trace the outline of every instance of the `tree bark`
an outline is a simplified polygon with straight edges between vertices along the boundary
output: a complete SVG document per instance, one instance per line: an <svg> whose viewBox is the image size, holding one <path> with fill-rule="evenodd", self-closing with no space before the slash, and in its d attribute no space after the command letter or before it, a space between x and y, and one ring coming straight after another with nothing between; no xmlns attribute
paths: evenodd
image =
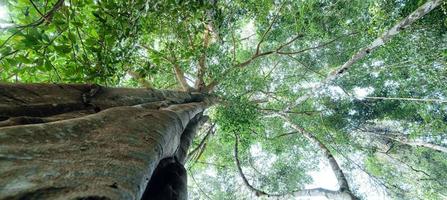
<svg viewBox="0 0 447 200"><path fill-rule="evenodd" d="M213 103L212 98L203 94L182 92L141 89L113 88L105 88L95 85L47 85L43 84L21 85L4 85L0 86L0 104L1 122L22 117L31 117L35 120L19 120L0 128L0 199L140 199L160 160L181 155L192 139L202 112Z"/></svg>

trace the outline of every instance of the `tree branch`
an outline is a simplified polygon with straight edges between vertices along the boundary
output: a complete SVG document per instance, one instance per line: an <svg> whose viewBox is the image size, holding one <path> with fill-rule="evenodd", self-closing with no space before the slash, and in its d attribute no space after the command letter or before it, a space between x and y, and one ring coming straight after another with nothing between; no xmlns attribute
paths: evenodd
<svg viewBox="0 0 447 200"><path fill-rule="evenodd" d="M330 199L341 199L345 200L347 199L356 200L357 198L348 190L340 188L339 190L335 191L322 188L318 188L298 190L293 192L290 194L270 194L256 188L251 185L248 181L242 170L242 169L238 156L238 147L239 137L236 133L235 135L236 139L235 140L235 144L234 151L235 159L239 174L243 180L244 183L248 188L250 190L256 194L256 196L266 196L270 197L275 196L277 197L290 195L299 196L313 197L314 196L324 196L329 198Z"/></svg>
<svg viewBox="0 0 447 200"><path fill-rule="evenodd" d="M257 196L261 196L265 195L270 196L274 196L261 190L257 189L250 184L247 179L245 175L242 170L242 169L238 156L238 150L239 136L236 132L235 134L235 139L234 154L235 160L239 174L241 177L244 183L250 191L254 192L256 195Z"/></svg>
<svg viewBox="0 0 447 200"><path fill-rule="evenodd" d="M339 185L340 185L340 189L337 191L348 193L351 199L357 199L353 194L350 189L346 178L342 170L332 154L328 148L317 138L309 132L308 132L303 128L299 126L292 122L290 118L283 114L282 114L277 115L286 121L293 129L294 129L299 132L306 138L313 143L319 147L322 152L324 156L328 161L330 166L336 177Z"/></svg>
<svg viewBox="0 0 447 200"><path fill-rule="evenodd" d="M201 149L203 149L210 135L214 134L214 130L213 130L215 126L215 123L213 123L208 130L206 134L201 141L197 147L193 149L193 150L188 153L187 160L191 160L194 155L195 154ZM196 160L196 163L198 159L198 155L195 160Z"/></svg>
<svg viewBox="0 0 447 200"><path fill-rule="evenodd" d="M361 49L356 53L346 62L342 65L331 72L325 80L311 88L312 92L319 89L326 84L330 82L346 72L352 65L379 47L382 46L401 31L406 28L414 22L422 17L438 6L439 6L442 0L429 0L424 4L417 9L390 29L384 33L380 37L376 39L367 47ZM292 107L302 103L307 99L311 97L311 94L303 95L303 96L295 102L295 104L288 107L287 110L290 110Z"/></svg>
<svg viewBox="0 0 447 200"><path fill-rule="evenodd" d="M279 9L278 10L277 14L275 15L268 28L263 34L261 37L261 38L256 47L255 55L258 55L260 52L260 47L262 43L265 39L267 35L270 31L273 25L276 21L278 17L279 16L282 9L286 2L285 0L281 5Z"/></svg>
<svg viewBox="0 0 447 200"><path fill-rule="evenodd" d="M338 76L344 73L355 63L379 47L383 45L400 32L406 28L414 22L422 17L441 4L442 0L430 0L418 8L408 16L403 19L394 26L372 42L369 46L359 50L358 52L353 55L351 59L346 62L341 66L330 73L329 77L325 80L328 82L334 79Z"/></svg>
<svg viewBox="0 0 447 200"><path fill-rule="evenodd" d="M177 63L175 63L174 66L174 70L177 80L184 91L191 91L193 88L188 84L184 75L184 73L181 69Z"/></svg>
<svg viewBox="0 0 447 200"><path fill-rule="evenodd" d="M147 80L142 77L141 76L140 74L132 70L129 70L127 73L139 82L140 85L148 89L152 89L153 87L151 83Z"/></svg>
<svg viewBox="0 0 447 200"><path fill-rule="evenodd" d="M378 136L385 137L392 140L400 143L403 144L411 146L416 146L428 148L433 149L433 150L445 153L447 153L447 147L422 141L416 141L408 139L409 138L405 136L401 133L399 132L398 131L399 135L395 134L385 134L385 133L390 133L387 131L382 131L385 132L384 134L378 133L377 131L369 130L362 130L363 132L367 132L372 133Z"/></svg>
<svg viewBox="0 0 447 200"><path fill-rule="evenodd" d="M382 100L391 100L408 101L415 101L424 102L441 103L447 103L447 100L437 99L425 99L413 98L395 97L362 97L365 99Z"/></svg>
<svg viewBox="0 0 447 200"><path fill-rule="evenodd" d="M16 26L15 28L19 28L34 27L38 26L45 22L45 21L49 23L52 19L54 15L54 13L60 9L63 6L64 0L58 0L54 5L52 9L50 10L45 14L44 15L38 10L33 1L30 0L32 4L41 16L39 19L29 24L20 26Z"/></svg>
<svg viewBox="0 0 447 200"><path fill-rule="evenodd" d="M279 47L276 53L283 55L290 55L302 53L311 50L321 48L333 43L338 40L342 38L354 35L360 33L358 32L353 32L345 35L341 35L329 41L323 43L316 46L311 47L302 49L297 51L287 52L279 51L283 48L285 47L281 46ZM297 35L300 36L302 37L302 35ZM290 41L293 42L294 40ZM289 44L285 43L288 44L284 46L286 46ZM295 37L294 39L296 40Z"/></svg>
<svg viewBox="0 0 447 200"><path fill-rule="evenodd" d="M199 90L200 90L205 87L204 79L204 75L206 70L206 51L209 45L210 35L210 25L206 24L205 26L204 35L203 48L203 52L200 58L199 59L198 65L197 78L195 84L195 88Z"/></svg>

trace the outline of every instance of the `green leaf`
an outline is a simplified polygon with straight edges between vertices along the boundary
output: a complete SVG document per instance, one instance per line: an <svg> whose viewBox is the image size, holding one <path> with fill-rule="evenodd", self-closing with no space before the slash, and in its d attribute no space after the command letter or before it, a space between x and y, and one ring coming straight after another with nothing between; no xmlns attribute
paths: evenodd
<svg viewBox="0 0 447 200"><path fill-rule="evenodd" d="M71 46L69 45L60 45L58 46L54 46L55 50L59 53L66 54L70 52L71 52Z"/></svg>

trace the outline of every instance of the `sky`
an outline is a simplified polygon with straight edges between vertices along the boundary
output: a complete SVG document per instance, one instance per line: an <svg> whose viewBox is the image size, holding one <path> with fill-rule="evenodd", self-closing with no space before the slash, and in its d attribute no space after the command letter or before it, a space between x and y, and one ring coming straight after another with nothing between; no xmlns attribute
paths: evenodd
<svg viewBox="0 0 447 200"><path fill-rule="evenodd" d="M6 23L9 21L8 17L9 19L7 7L1 4L0 5L0 28L2 28L7 27L11 25L10 23Z"/></svg>

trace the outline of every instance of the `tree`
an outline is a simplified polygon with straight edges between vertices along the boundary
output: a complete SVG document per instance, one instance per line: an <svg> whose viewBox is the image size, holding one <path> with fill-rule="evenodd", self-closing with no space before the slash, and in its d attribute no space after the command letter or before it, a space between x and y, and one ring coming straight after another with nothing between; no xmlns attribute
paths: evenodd
<svg viewBox="0 0 447 200"><path fill-rule="evenodd" d="M66 84L50 85L35 84L31 85L1 85L3 103L1 109L3 116L8 119L2 122L2 169L2 198L22 199L75 198L139 199L151 175L160 160L174 155L183 163L197 125L202 118L202 111L212 104L211 98L201 94L192 94L184 92L163 91L140 89L103 88L96 85L72 85Z"/></svg>
<svg viewBox="0 0 447 200"><path fill-rule="evenodd" d="M447 167L445 149L446 110L444 98L447 92L444 82L445 66L445 3L439 0L419 1L299 1L168 1L163 3L66 0L39 2L30 0L4 3L10 12L0 26L0 52L1 80L17 84L2 84L0 88L1 110L0 134L4 159L0 195L4 198L56 198L60 196L123 199L139 199L146 189L145 197L153 197L155 191L163 190L154 185L160 175L183 177L183 166L188 169L190 197L216 199L289 198L293 196L325 196L330 199L369 199L376 193L384 192L383 198L410 199L443 199L446 195ZM334 176L336 189L324 186L308 187L313 179L308 173L326 165ZM167 188L183 198L187 195L171 186ZM173 163L181 169L171 169ZM48 84L22 84L37 82Z"/></svg>

